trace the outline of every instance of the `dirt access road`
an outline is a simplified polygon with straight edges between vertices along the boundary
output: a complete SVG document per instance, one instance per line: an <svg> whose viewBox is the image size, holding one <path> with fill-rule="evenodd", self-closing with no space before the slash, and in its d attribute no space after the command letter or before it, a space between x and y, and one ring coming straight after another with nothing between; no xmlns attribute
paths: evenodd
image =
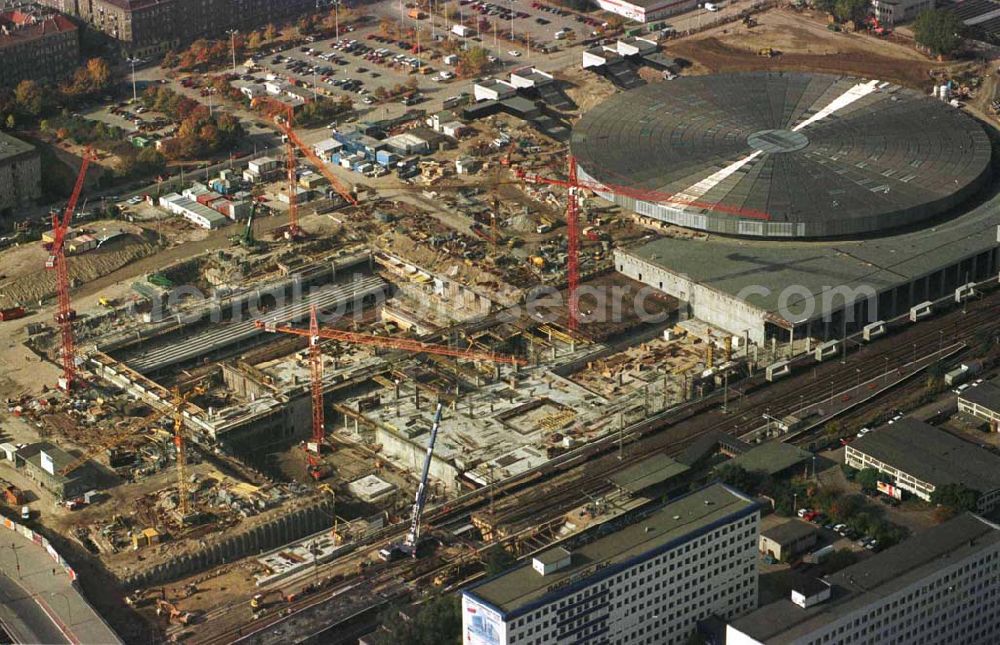
<svg viewBox="0 0 1000 645"><path fill-rule="evenodd" d="M929 71L947 69L954 63L939 63L931 60L906 43L880 39L862 32L852 33L830 31L818 16L785 9L776 9L755 16L759 24L751 29L740 23L733 23L667 43L668 54L691 61L690 74L768 70L783 71L803 71L853 75L889 81L927 91L933 82ZM758 50L770 48L779 53L772 57L758 56Z"/></svg>

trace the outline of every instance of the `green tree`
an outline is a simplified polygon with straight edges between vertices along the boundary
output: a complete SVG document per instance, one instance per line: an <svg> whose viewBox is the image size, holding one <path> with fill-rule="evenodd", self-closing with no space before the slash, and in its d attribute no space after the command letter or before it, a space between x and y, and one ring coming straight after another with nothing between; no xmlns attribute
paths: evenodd
<svg viewBox="0 0 1000 645"><path fill-rule="evenodd" d="M166 160L162 154L153 147L149 146L140 150L137 156L137 161L141 169L144 174L159 172L165 168Z"/></svg>
<svg viewBox="0 0 1000 645"><path fill-rule="evenodd" d="M869 4L868 0L835 0L833 12L838 21L843 22L854 21L856 25L860 25L864 21L867 16L869 8Z"/></svg>
<svg viewBox="0 0 1000 645"><path fill-rule="evenodd" d="M418 606L411 620L402 617L399 606L391 607L379 616L379 622L382 628L388 632L390 640L401 645L446 645L450 644L461 645L461 605L458 596L445 595L436 597Z"/></svg>
<svg viewBox="0 0 1000 645"><path fill-rule="evenodd" d="M865 468L856 475L855 480L861 487L863 489L874 490L877 488L878 476L879 474L877 470L873 468Z"/></svg>
<svg viewBox="0 0 1000 645"><path fill-rule="evenodd" d="M913 24L914 37L917 43L927 48L933 54L940 57L950 55L957 51L962 43L962 34L964 26L960 19L951 11L942 9L931 9L919 14Z"/></svg>
<svg viewBox="0 0 1000 645"><path fill-rule="evenodd" d="M981 494L979 491L969 488L961 484L946 484L935 488L931 495L931 503L951 508L957 511L975 511L977 507L979 498Z"/></svg>
<svg viewBox="0 0 1000 645"><path fill-rule="evenodd" d="M829 515L838 522L845 523L864 508L865 504L864 499L858 495L840 496L832 502L829 507Z"/></svg>
<svg viewBox="0 0 1000 645"><path fill-rule="evenodd" d="M761 473L747 471L743 468L739 466L731 464L724 464L718 470L718 475L722 482L735 488L743 492L751 494L757 494L764 479Z"/></svg>
<svg viewBox="0 0 1000 645"><path fill-rule="evenodd" d="M516 564L516 558L500 545L494 545L484 553L483 561L488 575L492 576L503 572L510 568Z"/></svg>
<svg viewBox="0 0 1000 645"><path fill-rule="evenodd" d="M836 2L836 0L814 0L813 5L816 9L820 11L828 14L833 13Z"/></svg>

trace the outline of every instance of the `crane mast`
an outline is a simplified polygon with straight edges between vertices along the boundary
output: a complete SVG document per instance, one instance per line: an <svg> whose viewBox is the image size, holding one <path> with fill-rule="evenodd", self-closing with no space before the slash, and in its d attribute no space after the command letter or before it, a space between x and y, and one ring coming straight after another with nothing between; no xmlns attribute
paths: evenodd
<svg viewBox="0 0 1000 645"><path fill-rule="evenodd" d="M417 548L420 536L420 523L426 500L426 492L431 462L442 413L443 405L438 403L435 414L426 451L421 477L417 490L412 510L411 524L401 549L415 559L417 555Z"/></svg>
<svg viewBox="0 0 1000 645"><path fill-rule="evenodd" d="M73 324L75 313L72 308L69 292L70 288L67 264L65 254L65 238L68 232L76 206L82 191L88 167L94 155L89 148L83 155L80 169L61 221L57 213L52 214L53 232L52 254L46 262L46 268L56 272L57 311L55 319L60 328L61 344L61 361L63 369L63 375L58 386L67 392L74 386L76 379L76 357Z"/></svg>

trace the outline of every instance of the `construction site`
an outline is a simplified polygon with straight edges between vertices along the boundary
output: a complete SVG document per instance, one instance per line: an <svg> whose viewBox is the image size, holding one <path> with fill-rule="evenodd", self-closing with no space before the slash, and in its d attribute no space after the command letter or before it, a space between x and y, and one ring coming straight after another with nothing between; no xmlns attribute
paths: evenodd
<svg viewBox="0 0 1000 645"><path fill-rule="evenodd" d="M48 290L27 299L11 288L12 305L49 299L59 310L54 326L26 307L11 352L27 352L50 364L53 380L33 395L14 373L5 385L13 426L36 432L41 445L20 440L22 432L12 432L11 466L21 467L42 522L69 537L99 561L136 603L177 617L165 598L147 605L141 590L188 582L224 564L339 526L337 545L363 540L406 518L418 486L430 506L543 467L548 461L647 415L683 402L732 346L713 348L677 325L678 302L611 271L611 239L638 239L643 231L615 208L580 199L579 209L590 222L570 244L566 238L565 189L509 172L508 167L551 169L534 138L522 146L492 152L480 176L386 190L391 199L353 191L301 203L284 173L254 188L252 211L240 231L201 232L175 220L164 220L154 199L135 206L136 221L125 235L148 240L142 252L105 268L103 275L128 276L111 285L82 270L92 258L73 247L72 201L36 259L52 269L41 276ZM337 177L290 146L287 152L295 181L319 169L334 188ZM250 561L247 581L285 575L279 560ZM140 257L199 243L215 247L150 265ZM426 477L421 478L435 408L444 407ZM36 246L26 245L6 252L14 263ZM569 290L579 291L577 308L566 307ZM31 451L40 455L40 468L30 470ZM196 183L188 194L197 198L205 193ZM510 128L498 116L490 127ZM33 276L11 276L21 284Z"/></svg>
<svg viewBox="0 0 1000 645"><path fill-rule="evenodd" d="M982 126L944 104L887 82L776 71L769 55L761 73L699 76L617 93L609 81L572 70L562 76L581 112L563 116L574 128L571 140L546 136L511 114L495 114L468 122L470 135L420 162L415 178L372 177L355 184L295 131L292 114L255 98L265 122L283 137L280 152L257 156L209 181L190 182L136 201L123 221L74 222L91 158L85 155L73 196L41 239L0 251L0 324L7 333L1 360L14 367L0 377L7 408L1 477L9 483L7 505L31 507L40 526L65 537L108 574L141 618L179 639L188 625L238 604L250 606L254 620L308 592L358 574L388 586L423 580L444 588L478 567L483 547L497 540L518 555L631 511L684 482L689 466L665 437L648 454L626 454L626 443L716 395L730 399L730 382L781 374L793 358L847 350L835 342L873 322L857 311L859 321L780 318L772 301L744 295L748 284L812 283L832 273L871 283L876 257L900 250L890 278L875 285L893 319L942 299L962 302L1000 266L993 195L983 195L995 158ZM812 186L802 173L779 185L765 168L846 145L850 137L805 137L853 100L852 116L872 120L895 104L941 120L943 133L923 147L927 167L953 171L934 192L928 183L884 175L899 203L883 214L883 194L847 198L834 165L824 189L771 197L768 190ZM731 70L720 62L729 45L709 33L671 45L694 60L692 74ZM530 483L605 451L616 452L594 474L574 473L581 487ZM768 92L787 101L786 122L771 123L740 100ZM732 124L734 147L710 150L720 113ZM755 47L789 18L784 11L762 15ZM897 124L891 150L904 150L916 135ZM879 230L879 240L816 240ZM944 237L949 251L929 259L929 240ZM693 103L703 106L698 128L687 129ZM439 549L426 559L410 559L430 541ZM520 483L501 501L493 493L513 479ZM729 91L722 108L701 99ZM850 217L837 210L841 203L862 204ZM538 522L548 502L563 512ZM473 172L451 170L471 157ZM817 250L834 244L851 249L843 253ZM697 138L672 137L672 127ZM958 162L956 150L975 150Z"/></svg>

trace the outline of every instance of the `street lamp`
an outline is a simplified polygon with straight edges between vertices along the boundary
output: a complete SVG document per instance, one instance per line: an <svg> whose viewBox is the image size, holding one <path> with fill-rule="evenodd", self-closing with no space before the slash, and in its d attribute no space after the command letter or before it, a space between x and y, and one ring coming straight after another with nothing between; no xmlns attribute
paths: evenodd
<svg viewBox="0 0 1000 645"><path fill-rule="evenodd" d="M340 0L335 0L333 3L335 14L335 39L339 41L339 7L341 3Z"/></svg>
<svg viewBox="0 0 1000 645"><path fill-rule="evenodd" d="M140 62L140 59L132 57L126 59L131 66L131 76L133 88L133 102L137 101L137 89L135 75L135 66L137 62Z"/></svg>
<svg viewBox="0 0 1000 645"><path fill-rule="evenodd" d="M235 45L235 35L240 32L235 29L231 29L226 32L231 38L232 71L236 75L236 68Z"/></svg>

